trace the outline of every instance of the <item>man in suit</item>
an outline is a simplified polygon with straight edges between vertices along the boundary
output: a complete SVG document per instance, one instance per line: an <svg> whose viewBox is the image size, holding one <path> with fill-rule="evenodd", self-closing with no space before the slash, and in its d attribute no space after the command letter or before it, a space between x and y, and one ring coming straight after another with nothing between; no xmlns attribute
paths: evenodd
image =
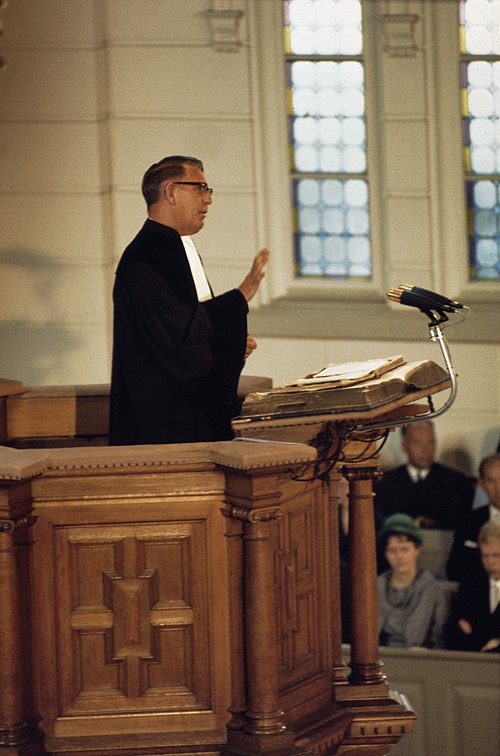
<svg viewBox="0 0 500 756"><path fill-rule="evenodd" d="M500 453L495 453L483 459L479 468L479 480L478 484L487 495L488 503L470 512L456 527L452 546L446 568L447 575L450 580L460 581L470 573L480 571L481 563L478 545L478 536L482 526L489 521L500 523Z"/></svg>
<svg viewBox="0 0 500 756"><path fill-rule="evenodd" d="M113 293L114 309L113 356L110 403L110 425L109 436L111 444L149 444L224 440L232 437L231 418L238 414L237 383L245 360L256 346L256 342L247 332L248 303L257 291L269 257L268 249L261 249L255 257L251 269L239 287L214 297L191 237L201 230L212 201L212 190L207 184L201 160L186 156L169 156L150 166L143 177L142 191L148 210L148 218L137 235L124 252L117 268Z"/></svg>
<svg viewBox="0 0 500 756"><path fill-rule="evenodd" d="M375 488L375 506L385 517L397 513L404 513L415 519L421 528L453 529L460 520L471 508L474 487L472 481L463 474L435 461L436 447L436 438L433 423L429 420L422 420L411 424L402 429L402 447L408 458L407 463L384 473L381 481Z"/></svg>
<svg viewBox="0 0 500 756"><path fill-rule="evenodd" d="M480 572L468 574L460 584L450 625L450 644L454 649L487 652L500 652L500 523L491 520L482 526L478 538L482 568Z"/></svg>

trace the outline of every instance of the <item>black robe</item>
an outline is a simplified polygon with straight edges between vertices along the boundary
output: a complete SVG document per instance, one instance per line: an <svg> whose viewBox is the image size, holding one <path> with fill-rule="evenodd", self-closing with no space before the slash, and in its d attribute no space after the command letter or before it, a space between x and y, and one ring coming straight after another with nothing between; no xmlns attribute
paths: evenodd
<svg viewBox="0 0 500 756"><path fill-rule="evenodd" d="M453 542L447 562L446 569L447 576L449 580L461 582L467 575L480 573L484 571L482 566L478 541L479 533L482 527L490 518L490 505L488 504L471 511L463 520L459 522L455 530Z"/></svg>
<svg viewBox="0 0 500 756"><path fill-rule="evenodd" d="M150 444L224 440L232 437L230 421L238 413L237 386L246 348L248 304L242 293L236 289L202 303L198 302L195 285L182 241L177 231L149 219L124 252L117 268L113 296L114 307L113 356L110 403L109 444Z"/></svg>

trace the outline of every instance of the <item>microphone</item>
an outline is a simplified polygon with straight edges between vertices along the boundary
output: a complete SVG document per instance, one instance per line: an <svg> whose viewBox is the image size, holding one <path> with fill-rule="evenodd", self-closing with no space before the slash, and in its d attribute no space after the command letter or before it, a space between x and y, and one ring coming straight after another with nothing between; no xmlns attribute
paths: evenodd
<svg viewBox="0 0 500 756"><path fill-rule="evenodd" d="M408 284L403 284L395 288L389 289L387 296L389 300L405 305L415 307L426 313L432 310L436 310L441 313L446 312L452 313L459 309L463 309L465 305L454 301L440 294L416 286L412 286Z"/></svg>
<svg viewBox="0 0 500 756"><path fill-rule="evenodd" d="M462 309L466 306L456 301L454 301L438 293L416 286L412 286L408 284L402 284L399 288L403 289L436 301L444 305L447 305L456 309Z"/></svg>

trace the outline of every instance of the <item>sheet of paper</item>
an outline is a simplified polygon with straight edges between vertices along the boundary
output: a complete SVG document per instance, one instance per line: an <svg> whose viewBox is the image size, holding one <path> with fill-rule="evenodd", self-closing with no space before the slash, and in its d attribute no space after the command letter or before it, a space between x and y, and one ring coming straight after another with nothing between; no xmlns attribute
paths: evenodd
<svg viewBox="0 0 500 756"><path fill-rule="evenodd" d="M315 373L285 385L288 386L300 386L321 383L326 383L358 381L368 377L379 372L384 372L384 368L388 370L391 365L395 366L401 363L403 360L401 356L393 356L395 357L373 359L362 361L354 361L337 364L330 364L326 366L321 370Z"/></svg>

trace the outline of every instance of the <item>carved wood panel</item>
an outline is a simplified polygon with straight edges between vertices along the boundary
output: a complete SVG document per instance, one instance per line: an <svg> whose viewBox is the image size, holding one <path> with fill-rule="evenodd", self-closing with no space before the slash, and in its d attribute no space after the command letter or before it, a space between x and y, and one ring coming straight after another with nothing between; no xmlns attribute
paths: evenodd
<svg viewBox="0 0 500 756"><path fill-rule="evenodd" d="M37 598L36 620L40 629L36 635L38 709L44 718L44 729L48 735L84 735L89 725L94 732L113 733L142 730L152 732L221 729L226 721L229 692L227 569L220 499L188 501L182 511L177 503L143 502L139 521L133 509L114 503L93 509L63 503L39 507L36 534L37 563L46 567L33 577Z"/></svg>
<svg viewBox="0 0 500 756"><path fill-rule="evenodd" d="M205 544L202 524L196 523L60 528L57 533L56 583L59 598L57 633L61 649L72 650L60 657L61 702L64 712L102 710L103 705L127 710L147 707L155 709L206 708L210 703L210 694L205 677L195 670L195 654L208 659L207 639L208 635L207 603L202 580Z"/></svg>
<svg viewBox="0 0 500 756"><path fill-rule="evenodd" d="M282 691L299 682L323 677L325 686L329 688L330 656L329 630L331 621L328 610L328 566L333 558L329 538L329 511L325 488L319 483L294 498L290 498L282 508L283 516L277 525L275 561L277 600L277 621L280 650L280 682Z"/></svg>

